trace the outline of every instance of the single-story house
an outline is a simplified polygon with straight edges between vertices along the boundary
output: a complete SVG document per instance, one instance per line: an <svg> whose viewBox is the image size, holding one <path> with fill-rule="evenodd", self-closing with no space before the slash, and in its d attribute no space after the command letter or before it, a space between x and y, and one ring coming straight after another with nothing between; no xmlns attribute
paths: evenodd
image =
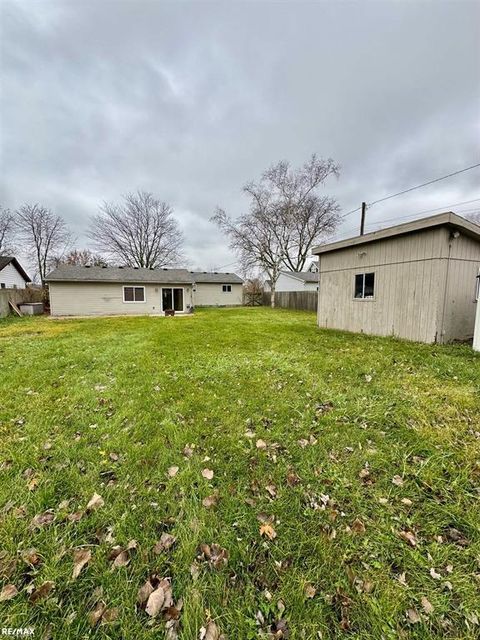
<svg viewBox="0 0 480 640"><path fill-rule="evenodd" d="M312 252L319 257L319 285L317 317L319 326L384 336L389 335L430 344L472 339L476 307L479 295L480 251L480 227L450 211L360 236L315 247Z"/></svg>
<svg viewBox="0 0 480 640"><path fill-rule="evenodd" d="M46 281L49 287L51 315L60 316L85 315L159 315L172 308L177 313L188 313L196 306L229 306L242 304L242 279L233 273L201 273L189 271L185 269L152 269L129 267L109 267L60 265L47 276Z"/></svg>
<svg viewBox="0 0 480 640"><path fill-rule="evenodd" d="M0 289L25 289L27 284L31 282L30 278L16 258L11 256L0 256Z"/></svg>
<svg viewBox="0 0 480 640"><path fill-rule="evenodd" d="M290 271L281 271L276 283L275 290L277 292L311 291L317 292L318 288L318 273L309 271L296 272ZM264 287L264 291L269 292L271 291L271 280L266 280Z"/></svg>

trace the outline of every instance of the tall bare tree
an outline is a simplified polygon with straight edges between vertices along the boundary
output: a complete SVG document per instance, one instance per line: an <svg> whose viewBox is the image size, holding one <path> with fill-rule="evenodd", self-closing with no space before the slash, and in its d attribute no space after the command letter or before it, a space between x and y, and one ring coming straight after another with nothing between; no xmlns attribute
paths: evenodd
<svg viewBox="0 0 480 640"><path fill-rule="evenodd" d="M12 242L14 223L13 216L10 210L4 208L0 206L0 255L5 253L11 252L12 248L11 244Z"/></svg>
<svg viewBox="0 0 480 640"><path fill-rule="evenodd" d="M124 195L121 204L105 202L100 209L100 213L92 218L89 234L97 249L111 259L124 265L148 268L158 268L177 264L181 258L181 247L183 243L183 236L175 219L171 207L166 203L157 199L152 193L141 191Z"/></svg>
<svg viewBox="0 0 480 640"><path fill-rule="evenodd" d="M21 243L24 252L28 254L34 264L42 285L44 287L46 276L52 265L52 260L55 255L61 255L67 250L72 238L65 221L61 217L45 207L38 204L25 204L15 212L15 230L16 236Z"/></svg>
<svg viewBox="0 0 480 640"><path fill-rule="evenodd" d="M217 209L212 219L229 237L231 248L238 254L244 266L263 270L271 282L271 306L275 304L275 287L282 267L292 271L302 271L313 246L322 242L334 231L339 221L339 207L334 199L318 193L319 189L330 176L339 176L339 166L331 159L324 160L314 155L301 168L293 169L287 161L280 161L265 171L258 182L251 182L245 185L243 190L250 200L250 211L236 220L229 218L223 209Z"/></svg>

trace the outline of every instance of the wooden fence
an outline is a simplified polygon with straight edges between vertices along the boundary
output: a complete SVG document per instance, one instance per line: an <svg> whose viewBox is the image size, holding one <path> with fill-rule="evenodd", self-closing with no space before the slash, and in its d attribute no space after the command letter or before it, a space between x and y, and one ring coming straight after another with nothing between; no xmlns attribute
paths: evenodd
<svg viewBox="0 0 480 640"><path fill-rule="evenodd" d="M318 293L314 291L293 291L291 292L275 292L275 306L277 307L294 309L298 310L317 311ZM264 292L263 297L263 306L270 306L270 292Z"/></svg>
<svg viewBox="0 0 480 640"><path fill-rule="evenodd" d="M42 290L29 287L25 289L0 289L0 318L5 317L11 313L11 310L9 306L9 301L11 301L18 305L24 302L38 302L42 301Z"/></svg>

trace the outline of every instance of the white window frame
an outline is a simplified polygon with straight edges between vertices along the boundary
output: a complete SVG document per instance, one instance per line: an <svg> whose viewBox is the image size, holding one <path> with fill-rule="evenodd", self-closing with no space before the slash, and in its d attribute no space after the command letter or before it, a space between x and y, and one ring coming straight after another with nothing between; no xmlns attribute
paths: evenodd
<svg viewBox="0 0 480 640"><path fill-rule="evenodd" d="M232 285L230 284L222 284L222 293L231 293L232 291Z"/></svg>
<svg viewBox="0 0 480 640"><path fill-rule="evenodd" d="M123 299L123 303L126 304L145 304L146 302L146 297L145 286L133 285L125 285L122 287ZM143 289L143 301L132 300L130 301L125 300L125 290L126 288L139 289ZM135 298L135 294L134 292L134 296Z"/></svg>
<svg viewBox="0 0 480 640"><path fill-rule="evenodd" d="M368 272L362 272L354 274L353 290L353 299L359 301L370 301L375 300L376 284L376 275L375 271L370 271ZM365 275L373 274L374 279L373 296L365 297ZM362 297L356 297L355 293L356 283L356 279L358 275L363 276L362 289Z"/></svg>
<svg viewBox="0 0 480 640"><path fill-rule="evenodd" d="M183 303L183 307L181 311L175 311L175 313L185 313L186 306L185 291L185 287L177 286L164 286L166 287L161 287L161 292L160 301L161 311L165 313L165 309L163 307L163 290L166 289L170 289L173 291L173 289L182 289L183 293L182 297ZM173 293L172 294L172 302L173 300Z"/></svg>

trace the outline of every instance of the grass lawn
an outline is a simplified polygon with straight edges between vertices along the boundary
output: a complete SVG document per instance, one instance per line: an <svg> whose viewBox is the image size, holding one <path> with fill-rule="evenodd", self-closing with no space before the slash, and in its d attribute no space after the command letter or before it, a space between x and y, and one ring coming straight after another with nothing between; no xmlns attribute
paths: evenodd
<svg viewBox="0 0 480 640"><path fill-rule="evenodd" d="M39 318L0 321L0 588L0 627L35 627L35 638L75 639L87 637L138 640L168 637L195 640L210 620L206 640L269 638L311 639L480 638L480 358L465 346L428 346L317 329L314 314L270 309L202 310L191 317L54 320Z"/></svg>

